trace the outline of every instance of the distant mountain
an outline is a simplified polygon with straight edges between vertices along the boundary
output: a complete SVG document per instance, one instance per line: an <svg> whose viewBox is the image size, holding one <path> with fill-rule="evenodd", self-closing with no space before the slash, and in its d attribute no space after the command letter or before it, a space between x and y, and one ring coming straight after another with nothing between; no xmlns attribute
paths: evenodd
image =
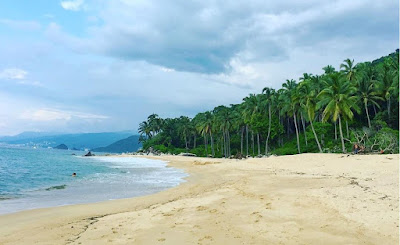
<svg viewBox="0 0 400 245"><path fill-rule="evenodd" d="M65 144L61 144L55 147L53 148L55 149L68 150L68 148Z"/></svg>
<svg viewBox="0 0 400 245"><path fill-rule="evenodd" d="M0 142L11 144L20 144L30 146L50 147L54 147L60 144L64 144L69 146L69 148L84 149L90 149L99 147L111 144L119 140L132 136L135 133L131 131L123 131L121 132L115 132L93 133L62 134L40 133L31 132L27 132L14 136L0 137Z"/></svg>
<svg viewBox="0 0 400 245"><path fill-rule="evenodd" d="M11 136L0 136L0 142L6 142L10 141L23 140L42 137L49 136L60 135L63 133L47 132L31 132L27 131L29 132L24 132L17 135Z"/></svg>
<svg viewBox="0 0 400 245"><path fill-rule="evenodd" d="M92 149L93 152L103 152L116 153L133 152L138 150L141 146L141 145L138 140L139 140L139 136L138 135L134 135L124 139L120 140L109 145L105 147L100 147Z"/></svg>

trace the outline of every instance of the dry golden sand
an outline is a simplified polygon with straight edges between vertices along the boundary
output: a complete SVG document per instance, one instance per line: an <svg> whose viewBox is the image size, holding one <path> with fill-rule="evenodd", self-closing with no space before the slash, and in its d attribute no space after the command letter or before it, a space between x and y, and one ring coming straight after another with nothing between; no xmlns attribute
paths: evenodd
<svg viewBox="0 0 400 245"><path fill-rule="evenodd" d="M301 155L242 160L207 159L186 157L166 156L155 158L170 161L171 166L184 169L190 174L187 182L177 187L149 196L91 204L61 207L27 211L0 216L0 244L399 244L399 155L388 155L352 156L333 154L303 154Z"/></svg>

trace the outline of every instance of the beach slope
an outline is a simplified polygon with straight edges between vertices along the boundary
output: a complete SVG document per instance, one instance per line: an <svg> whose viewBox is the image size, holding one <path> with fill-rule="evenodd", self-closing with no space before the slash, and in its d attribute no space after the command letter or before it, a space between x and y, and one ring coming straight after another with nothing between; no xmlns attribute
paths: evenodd
<svg viewBox="0 0 400 245"><path fill-rule="evenodd" d="M91 204L79 205L33 210L0 216L0 244L399 244L399 155L300 154L300 155L238 160L196 158L172 156L153 157L170 162L170 166L183 169L190 174L186 182L174 188L149 196Z"/></svg>

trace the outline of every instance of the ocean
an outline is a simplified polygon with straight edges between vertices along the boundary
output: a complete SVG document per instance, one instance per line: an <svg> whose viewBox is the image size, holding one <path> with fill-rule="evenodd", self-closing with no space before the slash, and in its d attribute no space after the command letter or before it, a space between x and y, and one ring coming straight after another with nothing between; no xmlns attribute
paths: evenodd
<svg viewBox="0 0 400 245"><path fill-rule="evenodd" d="M187 174L178 169L167 167L167 163L163 161L131 157L109 157L105 156L83 157L84 152L78 151L47 149L37 149L8 146L0 146L0 214L10 213L30 209L50 207L84 203L89 203L147 195L173 187L183 182ZM78 175L72 178L73 173Z"/></svg>

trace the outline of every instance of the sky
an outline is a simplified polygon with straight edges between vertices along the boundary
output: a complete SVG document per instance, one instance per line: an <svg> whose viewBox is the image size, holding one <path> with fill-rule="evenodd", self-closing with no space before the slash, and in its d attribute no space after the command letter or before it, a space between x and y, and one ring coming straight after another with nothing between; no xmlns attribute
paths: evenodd
<svg viewBox="0 0 400 245"><path fill-rule="evenodd" d="M150 114L155 113L163 117L193 116L199 112L212 109L216 106L240 103L244 97L251 93L259 93L265 87L279 88L286 79L298 79L304 72L321 75L323 66L333 65L337 70L344 59L351 58L358 62L370 61L395 51L399 46L399 2L394 0L310 0L306 1L288 0L237 0L233 1L211 0L176 0L172 1L156 0L1 0L0 5L0 135L12 135L27 131L75 133L80 132L105 132L127 130L137 130L138 124Z"/></svg>

